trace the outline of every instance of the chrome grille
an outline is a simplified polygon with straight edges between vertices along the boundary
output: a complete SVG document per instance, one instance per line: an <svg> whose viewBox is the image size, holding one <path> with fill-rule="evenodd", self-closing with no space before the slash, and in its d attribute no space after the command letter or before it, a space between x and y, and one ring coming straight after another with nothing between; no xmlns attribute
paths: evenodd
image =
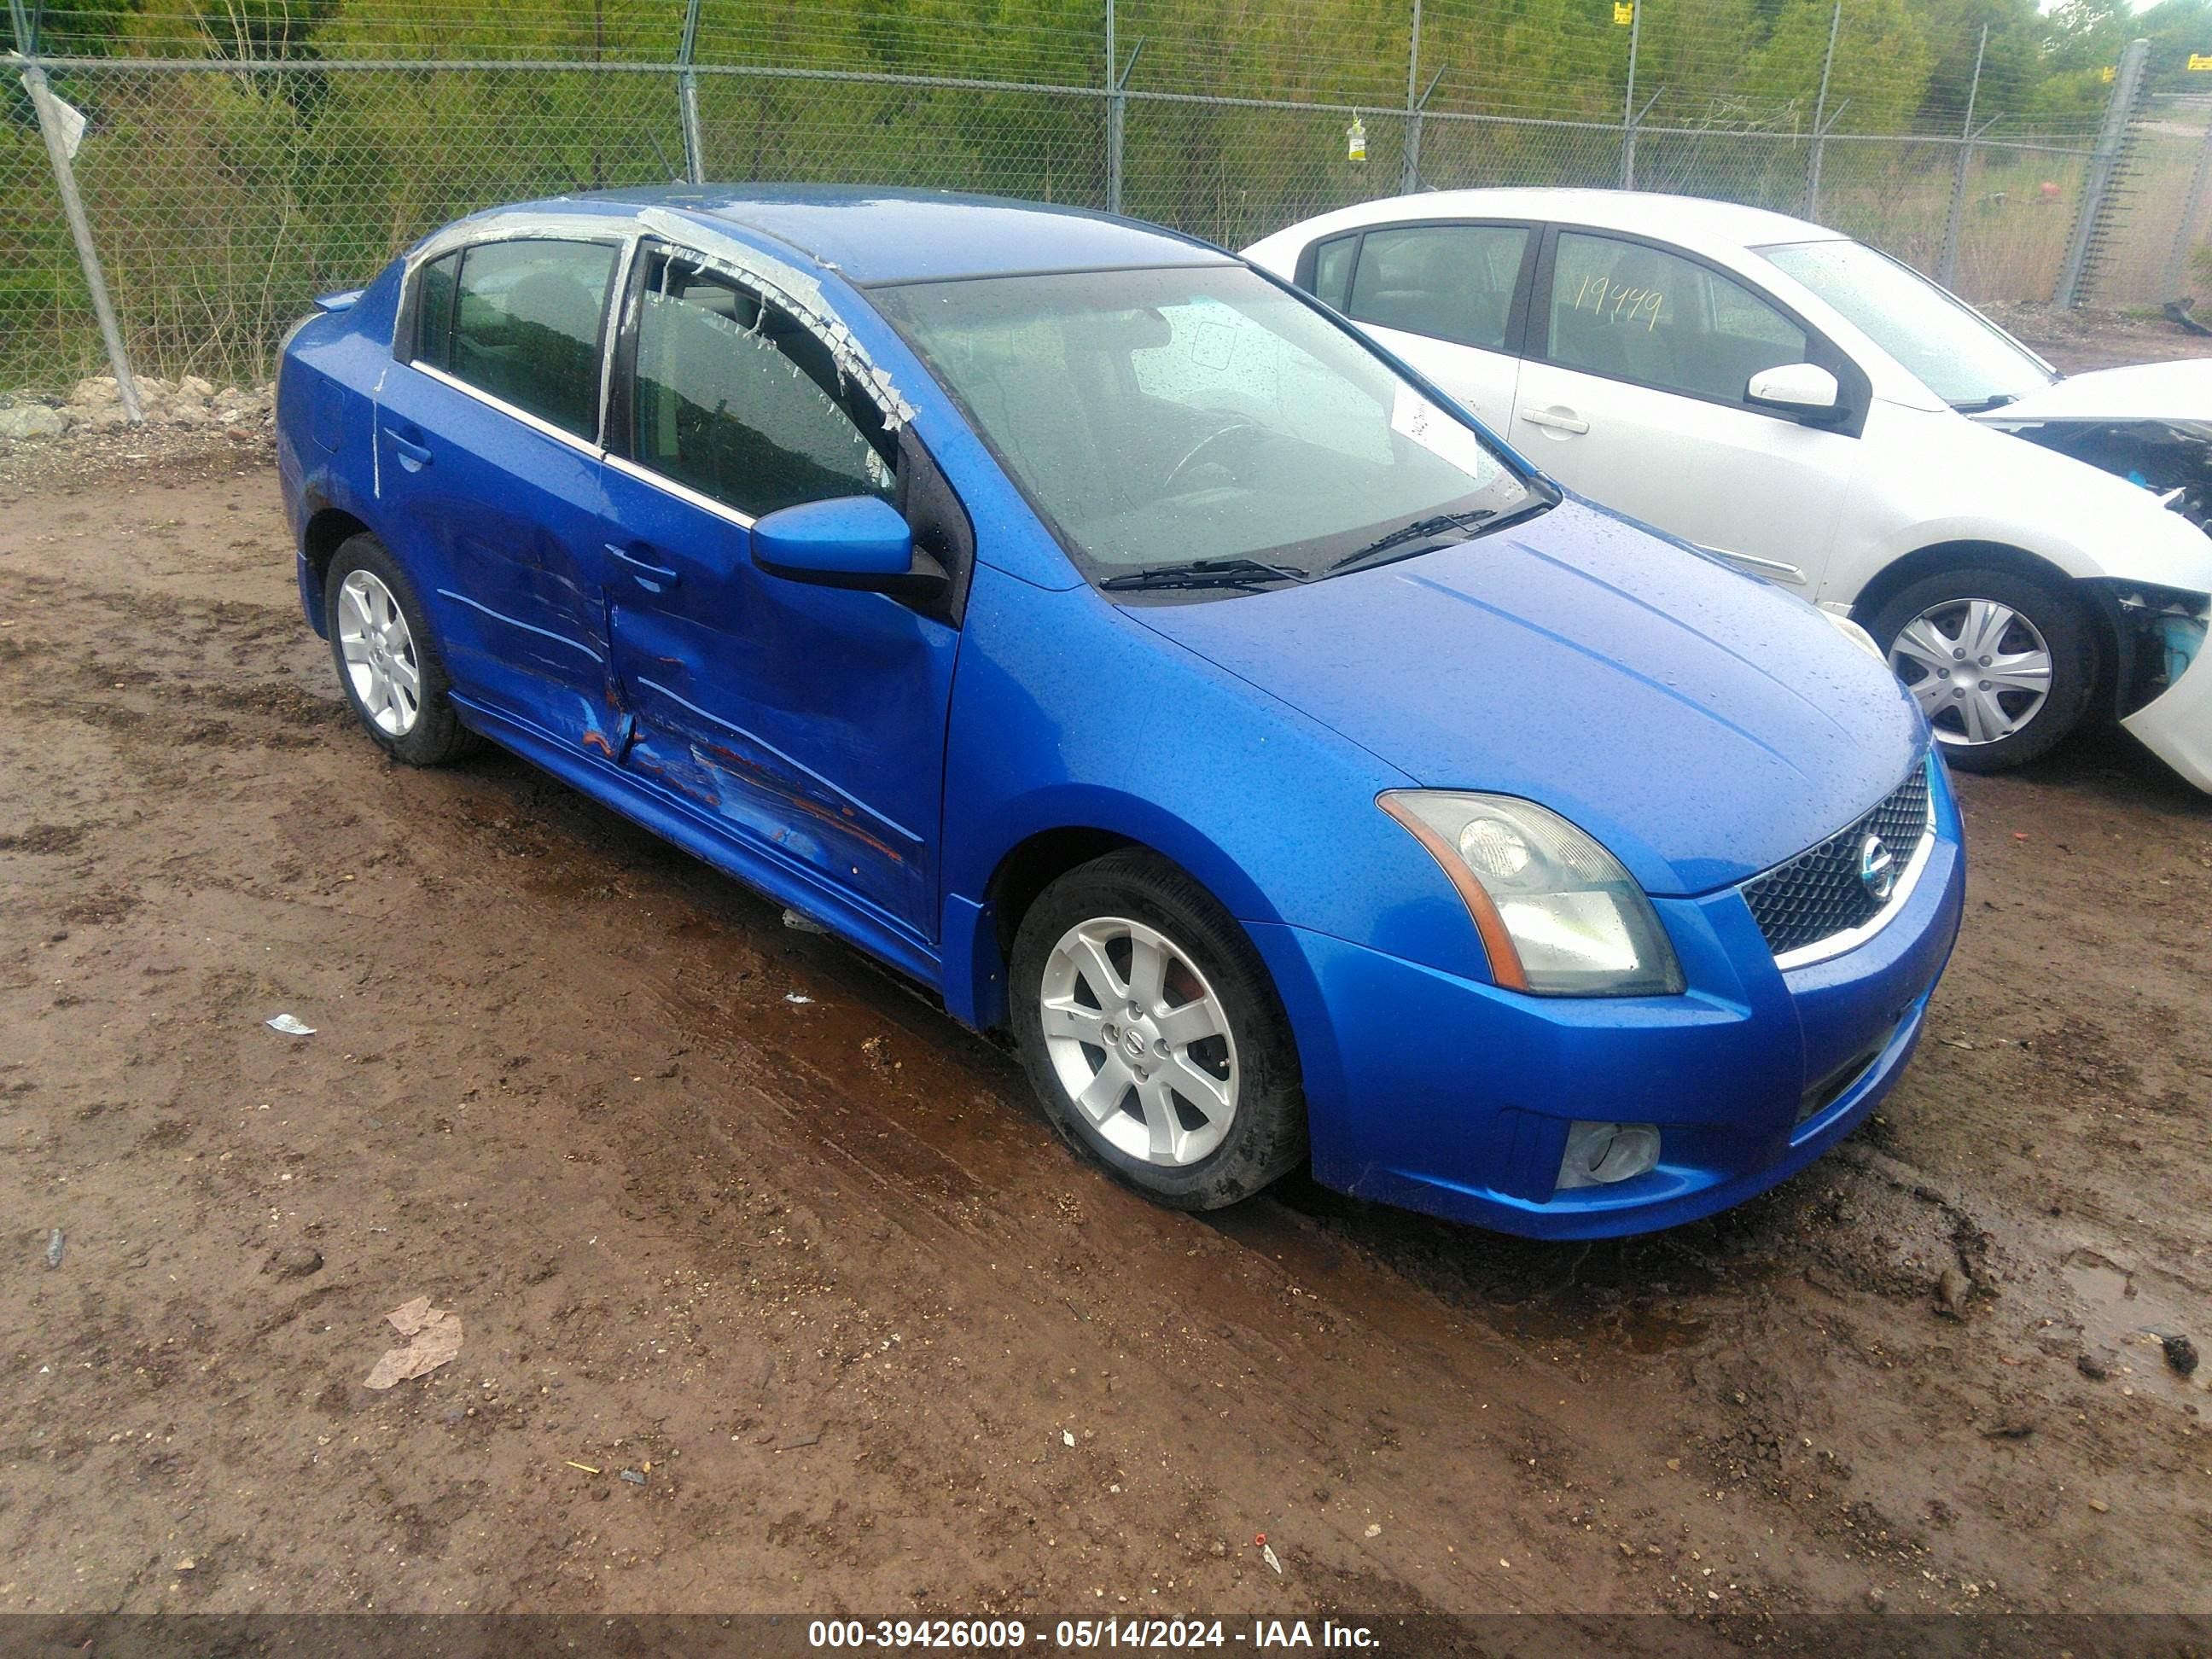
<svg viewBox="0 0 2212 1659"><path fill-rule="evenodd" d="M1929 780L1924 762L1893 793L1858 820L1807 851L1745 883L1741 890L1772 952L1779 957L1866 924L1883 908L1860 878L1859 850L1866 835L1878 835L1891 851L1900 878L1929 830Z"/></svg>

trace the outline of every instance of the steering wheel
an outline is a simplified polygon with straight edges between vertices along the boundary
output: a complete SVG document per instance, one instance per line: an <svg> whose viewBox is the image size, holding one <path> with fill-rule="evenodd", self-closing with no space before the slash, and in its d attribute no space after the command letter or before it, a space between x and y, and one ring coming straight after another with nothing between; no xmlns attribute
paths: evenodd
<svg viewBox="0 0 2212 1659"><path fill-rule="evenodd" d="M1235 417L1227 424L1215 429L1190 447L1170 471L1160 486L1162 492L1169 492L1208 450L1223 440L1240 432L1258 432L1263 429L1257 422L1243 417Z"/></svg>

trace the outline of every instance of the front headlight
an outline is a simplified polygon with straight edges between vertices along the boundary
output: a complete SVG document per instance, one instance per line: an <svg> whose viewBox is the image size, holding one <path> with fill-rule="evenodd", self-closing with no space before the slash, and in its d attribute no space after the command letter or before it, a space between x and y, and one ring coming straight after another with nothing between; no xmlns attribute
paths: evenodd
<svg viewBox="0 0 2212 1659"><path fill-rule="evenodd" d="M1382 794L1377 804L1416 837L1438 861L1466 903L1490 957L1493 977L1501 987L1539 994L1625 996L1677 994L1685 984L1674 953L1647 897L1612 854L1575 826L1541 806L1517 798L1461 792L1401 791Z"/></svg>

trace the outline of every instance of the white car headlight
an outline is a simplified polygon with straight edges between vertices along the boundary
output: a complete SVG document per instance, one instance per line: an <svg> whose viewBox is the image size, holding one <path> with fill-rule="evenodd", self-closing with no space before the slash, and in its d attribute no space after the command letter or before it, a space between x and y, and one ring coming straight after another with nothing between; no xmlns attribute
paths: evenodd
<svg viewBox="0 0 2212 1659"><path fill-rule="evenodd" d="M1865 629L1847 616L1824 609L1821 614L1846 638L1887 667L1887 659L1882 649Z"/></svg>
<svg viewBox="0 0 2212 1659"><path fill-rule="evenodd" d="M1377 804L1422 842L1454 882L1487 949L1498 985L1539 994L1626 996L1677 994L1684 983L1675 955L1649 900L1613 855L1584 833L1549 810L1517 798L1462 792L1397 791L1381 795Z"/></svg>

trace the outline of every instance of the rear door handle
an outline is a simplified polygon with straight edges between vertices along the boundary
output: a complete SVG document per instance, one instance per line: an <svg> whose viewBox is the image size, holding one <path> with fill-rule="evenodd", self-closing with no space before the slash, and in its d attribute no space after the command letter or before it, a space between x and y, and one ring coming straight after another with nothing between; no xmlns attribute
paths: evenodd
<svg viewBox="0 0 2212 1659"><path fill-rule="evenodd" d="M680 585L680 574L677 569L655 564L617 544L605 544L606 550L649 591L657 592Z"/></svg>
<svg viewBox="0 0 2212 1659"><path fill-rule="evenodd" d="M1528 423L1541 428L1577 434L1587 434L1589 429L1589 423L1568 412L1524 408L1522 411L1522 418Z"/></svg>
<svg viewBox="0 0 2212 1659"><path fill-rule="evenodd" d="M386 426L385 430L404 466L412 471L431 464L433 458L432 451L425 445L408 436L398 428Z"/></svg>

